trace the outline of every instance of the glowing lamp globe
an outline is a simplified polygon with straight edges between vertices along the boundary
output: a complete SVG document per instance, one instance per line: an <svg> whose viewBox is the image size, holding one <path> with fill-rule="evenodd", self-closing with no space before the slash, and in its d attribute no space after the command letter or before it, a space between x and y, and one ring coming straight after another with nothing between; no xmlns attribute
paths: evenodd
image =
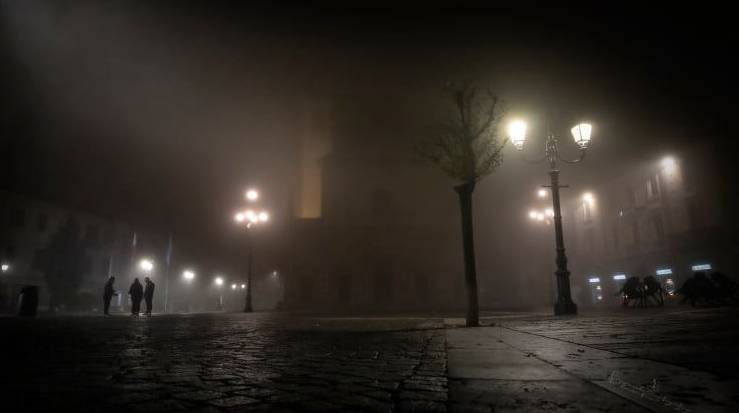
<svg viewBox="0 0 739 413"><path fill-rule="evenodd" d="M592 125L588 123L580 123L572 128L571 131L574 140L581 150L587 149L591 138Z"/></svg>
<svg viewBox="0 0 739 413"><path fill-rule="evenodd" d="M526 134L527 126L525 122L518 120L512 122L509 126L508 133L512 143L517 150L522 150L526 138Z"/></svg>

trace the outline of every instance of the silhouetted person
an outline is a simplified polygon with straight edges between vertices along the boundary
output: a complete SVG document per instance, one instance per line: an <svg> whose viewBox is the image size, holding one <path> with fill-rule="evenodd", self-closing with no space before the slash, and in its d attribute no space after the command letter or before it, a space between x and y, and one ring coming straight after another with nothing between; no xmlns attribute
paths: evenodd
<svg viewBox="0 0 739 413"><path fill-rule="evenodd" d="M138 316L140 312L140 307L141 301L143 297L143 287L136 277L129 290L129 294L131 298L132 303L131 314Z"/></svg>
<svg viewBox="0 0 739 413"><path fill-rule="evenodd" d="M21 291L21 303L20 307L19 316L35 316L37 311L38 303L38 286L24 286Z"/></svg>
<svg viewBox="0 0 739 413"><path fill-rule="evenodd" d="M104 307L104 315L110 315L109 312L110 303L113 296L116 295L113 284L116 278L111 276L105 285L103 293Z"/></svg>
<svg viewBox="0 0 739 413"><path fill-rule="evenodd" d="M147 276L145 279L145 284L144 297L146 305L146 310L145 314L150 316L151 315L153 299L155 284Z"/></svg>

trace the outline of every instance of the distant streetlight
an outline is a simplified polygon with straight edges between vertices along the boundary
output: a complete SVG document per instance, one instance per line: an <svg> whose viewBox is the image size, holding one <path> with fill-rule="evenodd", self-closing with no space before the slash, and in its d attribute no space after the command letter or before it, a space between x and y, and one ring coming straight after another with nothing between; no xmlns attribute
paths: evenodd
<svg viewBox="0 0 739 413"><path fill-rule="evenodd" d="M582 198L583 202L592 207L595 201L593 194L588 192L584 194L583 194Z"/></svg>
<svg viewBox="0 0 739 413"><path fill-rule="evenodd" d="M219 294L218 309L221 310L223 309L223 300L222 287L224 283L224 279L220 276L216 276L214 280L214 282L217 288L218 288Z"/></svg>
<svg viewBox="0 0 739 413"><path fill-rule="evenodd" d="M182 276L185 281L187 284L191 284L195 277L195 272L191 270L187 269L182 272ZM191 292L192 288L187 288L186 299L186 303L188 313L190 311L191 303Z"/></svg>
<svg viewBox="0 0 739 413"><path fill-rule="evenodd" d="M149 274L151 273L154 267L154 265L152 261L148 259L141 259L139 262L139 267L141 271L148 275Z"/></svg>
<svg viewBox="0 0 739 413"><path fill-rule="evenodd" d="M242 284L241 285L241 289L246 289L246 284L244 283Z"/></svg>
<svg viewBox="0 0 739 413"><path fill-rule="evenodd" d="M669 156L662 158L661 163L662 169L665 174L669 176L669 175L673 175L676 170L677 166L677 164L674 158Z"/></svg>
<svg viewBox="0 0 739 413"><path fill-rule="evenodd" d="M253 189L249 189L246 193L246 199L249 201L256 201L259 197L259 193L257 190Z"/></svg>
<svg viewBox="0 0 739 413"><path fill-rule="evenodd" d="M529 162L536 163L548 161L551 184L547 186L551 189L553 208L552 208L555 231L556 257L557 270L556 270L558 298L554 308L555 315L577 314L577 307L571 298L569 274L567 267L567 258L565 252L561 216L559 189L563 187L559 185L559 170L557 164L558 160L567 163L577 163L583 160L591 139L592 127L591 123L580 123L571 129L572 136L580 151L579 158L574 160L568 160L561 157L558 146L559 140L550 130L546 131L544 158ZM508 130L511 141L518 151L522 151L526 139L526 133L527 127L526 123L520 120L514 120L510 125ZM536 220L544 220L539 218L537 213Z"/></svg>
<svg viewBox="0 0 739 413"><path fill-rule="evenodd" d="M231 289L234 290L238 289L237 288L237 283L236 285L235 283L231 285Z"/></svg>
<svg viewBox="0 0 739 413"><path fill-rule="evenodd" d="M508 132L512 143L517 149L521 150L525 141L526 135L527 126L525 122L518 120L516 120L510 123Z"/></svg>
<svg viewBox="0 0 739 413"><path fill-rule="evenodd" d="M185 280L185 281L190 282L195 279L195 273L191 270L184 270L182 274L182 275Z"/></svg>
<svg viewBox="0 0 739 413"><path fill-rule="evenodd" d="M540 198L545 198L547 194L547 191L544 189L539 189L537 192L537 196Z"/></svg>
<svg viewBox="0 0 739 413"><path fill-rule="evenodd" d="M248 275L246 297L244 312L252 312L252 287L253 263L253 237L250 230L259 223L266 223L270 217L268 212L263 210L259 211L249 209L244 211L238 212L233 216L237 224L246 224L248 248Z"/></svg>

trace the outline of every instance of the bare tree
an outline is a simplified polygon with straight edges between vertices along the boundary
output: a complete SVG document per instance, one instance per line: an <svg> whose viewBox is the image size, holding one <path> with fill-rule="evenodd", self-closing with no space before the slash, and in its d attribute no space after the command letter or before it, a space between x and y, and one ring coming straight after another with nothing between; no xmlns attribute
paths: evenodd
<svg viewBox="0 0 739 413"><path fill-rule="evenodd" d="M488 90L482 90L468 84L456 85L448 84L446 89L451 105L451 109L432 137L422 142L419 148L420 154L440 169L457 183L454 188L459 197L462 227L467 305L466 326L479 326L479 313L474 245L472 207L472 196L477 182L497 169L502 162L502 150L508 139L500 140L498 126L504 111L501 101Z"/></svg>

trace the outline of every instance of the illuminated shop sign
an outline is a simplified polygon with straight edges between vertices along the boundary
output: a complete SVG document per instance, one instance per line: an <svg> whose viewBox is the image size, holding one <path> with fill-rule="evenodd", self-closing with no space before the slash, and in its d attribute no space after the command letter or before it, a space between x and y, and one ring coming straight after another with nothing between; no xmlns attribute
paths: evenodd
<svg viewBox="0 0 739 413"><path fill-rule="evenodd" d="M588 281L590 283L598 283L600 282L600 278L598 277L591 277L593 278L589 278Z"/></svg>
<svg viewBox="0 0 739 413"><path fill-rule="evenodd" d="M626 275L624 274L615 274L613 277L614 280L624 280L626 279Z"/></svg>
<svg viewBox="0 0 739 413"><path fill-rule="evenodd" d="M701 264L697 265L694 265L690 268L694 271L702 271L711 270L712 268L711 264Z"/></svg>
<svg viewBox="0 0 739 413"><path fill-rule="evenodd" d="M669 275L673 274L672 270L668 268L664 269L658 269L656 272L657 275Z"/></svg>

